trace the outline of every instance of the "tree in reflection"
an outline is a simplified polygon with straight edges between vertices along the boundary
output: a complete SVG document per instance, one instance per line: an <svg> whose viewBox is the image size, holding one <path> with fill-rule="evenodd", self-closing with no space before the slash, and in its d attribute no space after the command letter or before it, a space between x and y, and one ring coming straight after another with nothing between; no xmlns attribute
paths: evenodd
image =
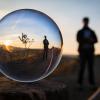
<svg viewBox="0 0 100 100"><path fill-rule="evenodd" d="M34 41L34 39L30 39L27 34L23 33L22 34L21 36L18 36L20 40L24 45L26 50L25 51L25 56L28 56L29 49L32 44Z"/></svg>

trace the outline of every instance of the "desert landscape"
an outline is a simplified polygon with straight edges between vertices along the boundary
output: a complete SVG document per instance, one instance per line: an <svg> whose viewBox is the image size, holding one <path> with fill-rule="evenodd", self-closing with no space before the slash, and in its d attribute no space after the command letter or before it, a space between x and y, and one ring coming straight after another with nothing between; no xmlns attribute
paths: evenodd
<svg viewBox="0 0 100 100"><path fill-rule="evenodd" d="M93 89L89 86L87 76L87 71L85 74L85 79L84 83L85 83L83 91L78 88L77 82L77 78L79 67L79 61L78 56L64 55L63 55L62 59L58 67L57 68L51 75L44 79L40 81L32 83L25 83L17 82L10 80L3 75L1 73L0 78L0 100L75 100L89 100L89 97L99 88L100 84L100 80L99 76L100 76L99 70L100 72L100 66L99 68L100 62L100 55L96 55L95 58L95 75L97 86L98 88ZM94 100L100 100L100 93L93 99Z"/></svg>
<svg viewBox="0 0 100 100"><path fill-rule="evenodd" d="M20 48L12 46L7 46L7 47L3 45L1 45L0 52L0 66L1 70L3 70L6 75L10 76L17 80L22 81L30 81L38 79L41 77L42 77L46 76L44 75L50 72L56 64L56 60L59 59L60 54L59 56L61 50L58 48L56 48L54 47L48 50L48 57L47 59L43 59L43 55L44 51L43 49L34 49Z"/></svg>

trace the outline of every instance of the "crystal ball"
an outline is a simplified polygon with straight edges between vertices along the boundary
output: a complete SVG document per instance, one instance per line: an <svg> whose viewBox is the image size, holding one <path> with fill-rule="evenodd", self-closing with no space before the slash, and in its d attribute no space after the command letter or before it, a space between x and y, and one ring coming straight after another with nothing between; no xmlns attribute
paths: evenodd
<svg viewBox="0 0 100 100"><path fill-rule="evenodd" d="M47 15L42 12L36 10L30 9L21 9L12 12L3 17L0 21L0 71L7 77L15 81L22 82L34 82L42 79L46 77L52 73L57 67L57 66L60 61L62 53L63 40L62 37L60 30L55 22Z"/></svg>

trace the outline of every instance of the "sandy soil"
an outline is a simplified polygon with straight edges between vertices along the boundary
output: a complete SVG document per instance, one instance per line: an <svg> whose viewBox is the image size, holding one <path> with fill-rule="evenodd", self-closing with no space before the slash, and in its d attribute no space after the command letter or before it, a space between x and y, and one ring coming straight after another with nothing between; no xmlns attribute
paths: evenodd
<svg viewBox="0 0 100 100"><path fill-rule="evenodd" d="M0 100L88 100L88 98L98 89L96 88L92 89L88 83L87 74L87 70L85 74L84 88L82 89L80 89L77 83L77 77L79 69L79 62L78 57L74 56L63 56L63 57L57 69L48 77L41 81L34 83L21 83L15 82L11 80L8 79L2 75L1 74L0 81ZM95 67L94 65L95 71L95 79L96 77L97 87L99 87L100 85L100 56L96 56L95 59ZM100 100L100 94L93 100Z"/></svg>

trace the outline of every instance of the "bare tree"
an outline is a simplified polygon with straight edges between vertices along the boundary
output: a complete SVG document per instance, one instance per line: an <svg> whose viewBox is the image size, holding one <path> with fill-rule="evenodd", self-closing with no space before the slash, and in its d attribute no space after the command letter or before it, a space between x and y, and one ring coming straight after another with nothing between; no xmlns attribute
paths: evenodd
<svg viewBox="0 0 100 100"><path fill-rule="evenodd" d="M22 33L22 35L20 36L18 36L20 40L25 46L26 51L25 52L25 57L27 55L28 57L28 52L30 47L34 41L34 39L32 39L28 38L27 34Z"/></svg>

